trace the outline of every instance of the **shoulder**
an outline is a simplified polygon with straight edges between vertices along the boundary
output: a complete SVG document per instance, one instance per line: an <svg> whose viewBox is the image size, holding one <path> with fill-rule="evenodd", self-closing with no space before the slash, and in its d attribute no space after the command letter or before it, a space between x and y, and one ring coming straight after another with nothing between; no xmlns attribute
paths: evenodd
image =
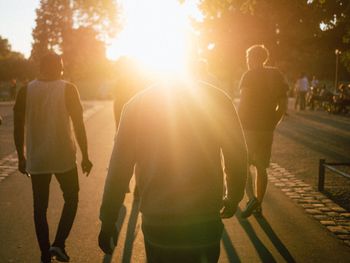
<svg viewBox="0 0 350 263"><path fill-rule="evenodd" d="M223 90L215 86L205 82L202 82L201 85L203 86L200 88L206 91L210 97L216 98L220 100L230 102L231 104L232 100L231 97Z"/></svg>
<svg viewBox="0 0 350 263"><path fill-rule="evenodd" d="M80 97L79 92L76 85L68 81L62 80L63 83L65 88L65 94L67 99L72 99L78 97L78 98Z"/></svg>
<svg viewBox="0 0 350 263"><path fill-rule="evenodd" d="M250 86L249 82L250 84L252 81L252 80L256 79L256 70L250 70L252 69L245 71L242 75L240 81L240 88L243 88L245 86Z"/></svg>
<svg viewBox="0 0 350 263"><path fill-rule="evenodd" d="M276 76L283 76L282 72L277 68L275 67L266 66L268 67L265 67L265 70L271 74L275 75Z"/></svg>
<svg viewBox="0 0 350 263"><path fill-rule="evenodd" d="M63 85L64 84L66 91L67 92L77 92L77 86L73 83L68 81L62 80Z"/></svg>

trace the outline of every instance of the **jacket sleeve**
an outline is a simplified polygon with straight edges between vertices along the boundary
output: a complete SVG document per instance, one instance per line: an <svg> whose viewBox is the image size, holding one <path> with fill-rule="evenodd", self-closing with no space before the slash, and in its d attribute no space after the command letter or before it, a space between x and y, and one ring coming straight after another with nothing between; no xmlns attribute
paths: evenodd
<svg viewBox="0 0 350 263"><path fill-rule="evenodd" d="M128 186L133 173L134 166L136 162L135 153L135 139L137 130L136 127L138 118L137 117L137 109L131 104L126 104L122 112L121 118L114 144L114 146L110 160L108 172L105 183L102 204L100 210L100 219L102 223L102 227L107 231L111 230L117 220L119 211L124 201L125 194L128 190Z"/></svg>
<svg viewBox="0 0 350 263"><path fill-rule="evenodd" d="M243 198L248 169L247 154L247 147L238 115L234 106L231 102L226 102L223 116L222 143L222 149L224 164L224 169L226 177L226 197L231 201L232 205L237 205Z"/></svg>

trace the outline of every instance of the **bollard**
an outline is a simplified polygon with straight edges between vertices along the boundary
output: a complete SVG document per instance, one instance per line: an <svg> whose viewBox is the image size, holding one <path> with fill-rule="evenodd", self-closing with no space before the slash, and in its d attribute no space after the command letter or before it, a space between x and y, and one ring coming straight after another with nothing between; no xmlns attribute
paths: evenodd
<svg viewBox="0 0 350 263"><path fill-rule="evenodd" d="M322 192L324 191L325 175L325 168L324 163L325 165L325 159L320 159L319 162L319 170L318 187L318 191Z"/></svg>

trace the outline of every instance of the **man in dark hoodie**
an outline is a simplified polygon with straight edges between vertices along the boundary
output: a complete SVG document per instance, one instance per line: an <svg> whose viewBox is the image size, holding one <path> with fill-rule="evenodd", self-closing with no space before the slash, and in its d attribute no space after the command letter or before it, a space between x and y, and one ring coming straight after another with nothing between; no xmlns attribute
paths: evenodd
<svg viewBox="0 0 350 263"><path fill-rule="evenodd" d="M115 226L135 164L139 169L138 183L140 196L140 207L146 254L148 262L192 262L217 262L220 254L220 241L223 228L221 218L228 218L233 216L243 195L247 169L247 152L244 138L239 119L230 98L222 91L204 82L195 80L191 81L173 81L156 85L138 94L124 106L106 180L104 194L100 212L100 217L102 224L99 239L100 248L107 254L111 254L110 240L116 230ZM226 186L224 191L224 181Z"/></svg>

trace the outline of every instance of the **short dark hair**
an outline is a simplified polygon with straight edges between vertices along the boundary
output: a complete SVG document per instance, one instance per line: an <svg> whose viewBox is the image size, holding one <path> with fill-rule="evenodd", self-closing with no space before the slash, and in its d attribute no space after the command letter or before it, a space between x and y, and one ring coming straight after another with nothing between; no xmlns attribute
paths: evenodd
<svg viewBox="0 0 350 263"><path fill-rule="evenodd" d="M249 47L246 51L247 58L248 56L250 60L257 64L264 64L268 61L269 57L269 52L267 48L264 45L260 44L259 44Z"/></svg>
<svg viewBox="0 0 350 263"><path fill-rule="evenodd" d="M46 76L50 76L57 75L61 74L61 73L63 69L62 59L61 56L53 52L49 52L41 57L40 62L40 73Z"/></svg>

